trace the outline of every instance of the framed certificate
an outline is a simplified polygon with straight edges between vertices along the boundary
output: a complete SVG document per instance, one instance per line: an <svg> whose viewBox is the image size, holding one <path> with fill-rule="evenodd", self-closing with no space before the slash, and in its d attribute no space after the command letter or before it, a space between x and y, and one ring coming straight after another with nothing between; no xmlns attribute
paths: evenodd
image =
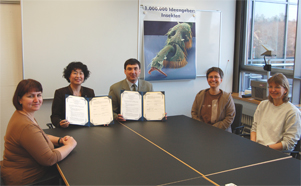
<svg viewBox="0 0 301 186"><path fill-rule="evenodd" d="M165 120L165 95L164 91L154 92L148 92L128 91L121 91L121 114L125 120L141 120L154 121Z"/></svg>
<svg viewBox="0 0 301 186"><path fill-rule="evenodd" d="M81 97L70 95L65 95L66 111L66 120L67 120L73 125L92 126L112 124L114 123L113 118L112 99L108 96L102 96L90 98Z"/></svg>

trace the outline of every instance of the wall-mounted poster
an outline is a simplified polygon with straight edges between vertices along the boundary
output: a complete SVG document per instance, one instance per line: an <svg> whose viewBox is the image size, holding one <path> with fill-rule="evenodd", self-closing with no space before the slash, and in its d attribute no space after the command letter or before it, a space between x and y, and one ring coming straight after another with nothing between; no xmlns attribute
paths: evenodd
<svg viewBox="0 0 301 186"><path fill-rule="evenodd" d="M195 21L183 21L181 17L183 11L179 11L175 14L171 13L164 14L160 12L151 12L144 20L144 44L145 80L162 80L185 79L192 79L196 78L196 47ZM192 9L189 15L193 18ZM166 17L170 17L170 20L166 20ZM176 10L170 8L166 10ZM175 9L178 10L186 10L184 9ZM187 14L186 17L182 16L187 20ZM153 20L158 18L158 20ZM157 15L161 15L161 17Z"/></svg>

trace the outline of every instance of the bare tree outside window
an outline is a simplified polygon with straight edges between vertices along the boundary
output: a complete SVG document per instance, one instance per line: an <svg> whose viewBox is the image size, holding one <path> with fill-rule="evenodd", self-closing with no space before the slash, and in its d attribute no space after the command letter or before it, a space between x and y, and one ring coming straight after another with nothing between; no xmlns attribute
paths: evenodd
<svg viewBox="0 0 301 186"><path fill-rule="evenodd" d="M268 1L262 0L259 1L255 0L249 0L248 3L247 36L246 42L247 42L246 48L247 54L244 65L258 67L263 67L265 63L261 54L267 50L263 46L272 50L275 57L271 58L270 61L272 68L279 69L294 70L295 56L296 35L298 4L298 0L266 0ZM250 84L251 80L265 79L268 77L264 75L263 70L258 74L245 72L241 73L241 92L247 89L251 89Z"/></svg>

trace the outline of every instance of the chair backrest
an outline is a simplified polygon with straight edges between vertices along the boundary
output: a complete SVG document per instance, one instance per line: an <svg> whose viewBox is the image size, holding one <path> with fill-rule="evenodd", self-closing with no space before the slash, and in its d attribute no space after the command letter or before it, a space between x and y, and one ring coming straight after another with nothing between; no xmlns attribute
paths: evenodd
<svg viewBox="0 0 301 186"><path fill-rule="evenodd" d="M300 154L301 150L300 152L301 146L300 142L301 138L300 138L295 147L293 151L297 152L299 153L296 153L292 154L294 153L290 154L295 158L301 160L301 155Z"/></svg>
<svg viewBox="0 0 301 186"><path fill-rule="evenodd" d="M1 186L5 186L2 177L0 176L1 178L0 184ZM1 172L1 165L0 165L0 172ZM0 163L1 164L1 163Z"/></svg>
<svg viewBox="0 0 301 186"><path fill-rule="evenodd" d="M49 129L53 129L54 128L52 123L48 123L45 125L47 125Z"/></svg>
<svg viewBox="0 0 301 186"><path fill-rule="evenodd" d="M43 185L60 185L58 186L64 185L63 182L63 181L59 174L52 174L54 175L49 175L51 176L46 175L41 179L30 184L26 185L23 186ZM0 177L1 177L0 186L5 186L3 180L1 176ZM1 163L0 165L0 173L1 171Z"/></svg>
<svg viewBox="0 0 301 186"><path fill-rule="evenodd" d="M243 133L242 132L242 130L241 129L237 129L238 126L239 128L242 124L241 123L242 113L243 105L241 104L235 103L235 107L236 113L234 120L231 126L232 130L232 133L239 134Z"/></svg>

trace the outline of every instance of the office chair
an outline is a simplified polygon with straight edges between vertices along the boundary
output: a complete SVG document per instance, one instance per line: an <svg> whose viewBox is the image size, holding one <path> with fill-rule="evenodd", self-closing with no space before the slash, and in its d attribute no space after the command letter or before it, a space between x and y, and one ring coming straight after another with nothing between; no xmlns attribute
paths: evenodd
<svg viewBox="0 0 301 186"><path fill-rule="evenodd" d="M49 185L54 185L61 186L65 185L61 177L58 177L57 175L53 175L45 178L39 179L39 180L34 182L27 185L24 186L34 186Z"/></svg>
<svg viewBox="0 0 301 186"><path fill-rule="evenodd" d="M1 179L0 184L1 186L5 186L3 180L1 176L0 175ZM1 164L0 166L0 173L1 171Z"/></svg>
<svg viewBox="0 0 301 186"><path fill-rule="evenodd" d="M29 184L28 184L24 186L44 185L50 185L48 184L55 185L63 186L65 185L64 182L60 176L56 175L51 175L53 176L45 177L39 180ZM1 186L5 186L3 180L1 176L1 180L0 184ZM1 164L0 166L0 173L1 171Z"/></svg>
<svg viewBox="0 0 301 186"><path fill-rule="evenodd" d="M45 125L47 125L49 129L53 129L54 127L52 123L48 123Z"/></svg>
<svg viewBox="0 0 301 186"><path fill-rule="evenodd" d="M232 133L235 134L239 135L243 133L242 132L244 128L244 127L241 122L242 115L242 111L243 105L241 104L235 103L235 107L236 113L234 120L231 126L232 130Z"/></svg>
<svg viewBox="0 0 301 186"><path fill-rule="evenodd" d="M291 152L291 155L295 158L301 160L301 149L300 151L301 147L301 144L300 143L301 139L300 138L296 145L294 149L295 150Z"/></svg>

